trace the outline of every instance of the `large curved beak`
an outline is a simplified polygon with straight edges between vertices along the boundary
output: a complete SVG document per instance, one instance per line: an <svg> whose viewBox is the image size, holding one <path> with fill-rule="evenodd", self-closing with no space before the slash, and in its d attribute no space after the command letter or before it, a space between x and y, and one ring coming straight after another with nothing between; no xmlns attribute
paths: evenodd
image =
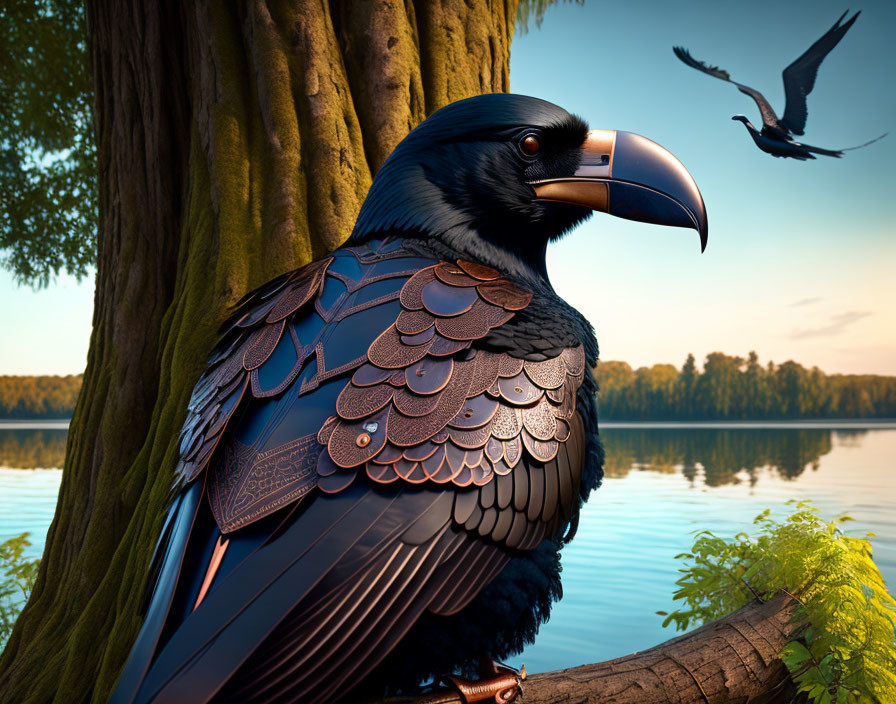
<svg viewBox="0 0 896 704"><path fill-rule="evenodd" d="M583 144L580 165L571 177L541 180L530 182L539 200L576 204L623 218L651 223L697 229L701 242L701 252L705 249L708 236L708 224L705 206L698 188L690 174L676 157L653 141L633 133L615 130L591 130Z"/></svg>

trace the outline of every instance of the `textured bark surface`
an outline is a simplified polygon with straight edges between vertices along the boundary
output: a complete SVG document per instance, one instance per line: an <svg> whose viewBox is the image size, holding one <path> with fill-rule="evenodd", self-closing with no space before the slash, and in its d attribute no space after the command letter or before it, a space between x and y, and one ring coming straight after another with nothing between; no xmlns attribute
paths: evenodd
<svg viewBox="0 0 896 704"><path fill-rule="evenodd" d="M84 384L71 426L60 497L35 589L0 659L0 702L102 702L113 687L140 623L137 609L149 558L160 527L175 460L175 442L189 396L228 308L246 291L337 246L348 235L375 171L398 141L426 115L452 101L480 93L507 90L509 51L517 2L371 2L284 0L117 2L88 1L88 44L94 72L101 203L94 326Z"/></svg>
<svg viewBox="0 0 896 704"><path fill-rule="evenodd" d="M518 704L768 704L791 702L795 689L779 654L801 626L792 620L797 603L788 594L780 593L766 602L754 601L733 614L648 650L605 662L532 675L525 682ZM460 704L461 700L455 695L447 692L400 700L385 700L392 704Z"/></svg>

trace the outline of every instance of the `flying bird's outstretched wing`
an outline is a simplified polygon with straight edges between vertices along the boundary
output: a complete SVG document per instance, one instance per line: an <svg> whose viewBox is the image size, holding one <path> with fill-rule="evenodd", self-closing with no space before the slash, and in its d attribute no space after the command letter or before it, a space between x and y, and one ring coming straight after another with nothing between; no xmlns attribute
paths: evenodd
<svg viewBox="0 0 896 704"><path fill-rule="evenodd" d="M231 701L322 702L337 699L377 665L425 611L446 616L460 611L517 555L562 530L576 514L589 441L581 409L594 402L584 377L589 362L581 345L544 350L532 360L514 357L486 341L529 305L533 294L485 266L418 258L391 243L345 249L263 287L247 300L225 334L196 389L182 436L174 525L165 529L154 599L113 701L204 702L216 696ZM222 533L229 541L212 591L196 600L214 540ZM440 645L429 655L437 668Z"/></svg>
<svg viewBox="0 0 896 704"><path fill-rule="evenodd" d="M757 90L732 80L728 72L716 66L710 66L692 57L688 50L682 47L674 46L673 50L676 56L685 64L706 74L734 84L741 92L751 97L759 109L764 125L771 130L779 130L779 121L775 112L765 97Z"/></svg>
<svg viewBox="0 0 896 704"><path fill-rule="evenodd" d="M711 66L692 57L689 51L682 47L674 46L673 51L678 58L687 65L702 72L725 81L731 82L730 76L729 72L717 66Z"/></svg>
<svg viewBox="0 0 896 704"><path fill-rule="evenodd" d="M782 127L797 135L803 135L807 117L807 109L806 98L813 89L819 67L825 57L838 43L856 20L861 11L856 12L848 21L840 24L849 11L846 11L829 30L806 51L782 72L786 98L785 112L780 122Z"/></svg>

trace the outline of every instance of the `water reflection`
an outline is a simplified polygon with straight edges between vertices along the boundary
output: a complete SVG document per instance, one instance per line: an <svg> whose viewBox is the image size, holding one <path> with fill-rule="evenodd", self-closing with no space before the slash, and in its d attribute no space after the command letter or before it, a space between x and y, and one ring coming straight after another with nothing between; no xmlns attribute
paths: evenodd
<svg viewBox="0 0 896 704"><path fill-rule="evenodd" d="M665 429L610 428L600 431L606 453L605 476L620 478L639 468L666 473L680 472L693 483L701 474L708 487L739 483L744 480L743 473L747 474L751 486L759 480L761 469L768 467L786 479L794 479L808 469L817 470L820 458L832 450L832 431L823 429L715 429L678 427ZM837 431L840 441L858 444L865 430Z"/></svg>
<svg viewBox="0 0 896 704"><path fill-rule="evenodd" d="M0 467L20 469L59 468L63 466L67 434L67 429L15 429L5 428L0 430Z"/></svg>
<svg viewBox="0 0 896 704"><path fill-rule="evenodd" d="M645 469L666 473L680 472L691 482L702 480L709 486L733 485L747 479L752 486L759 480L761 469L769 467L784 478L794 479L808 469L817 469L819 459L831 451L833 431L837 433L840 445L858 447L867 430L832 431L824 429L720 429L675 427L662 429L610 428L600 431L606 452L605 472L608 477L624 477L634 470ZM63 467L67 429L12 429L0 429L0 467L26 469Z"/></svg>

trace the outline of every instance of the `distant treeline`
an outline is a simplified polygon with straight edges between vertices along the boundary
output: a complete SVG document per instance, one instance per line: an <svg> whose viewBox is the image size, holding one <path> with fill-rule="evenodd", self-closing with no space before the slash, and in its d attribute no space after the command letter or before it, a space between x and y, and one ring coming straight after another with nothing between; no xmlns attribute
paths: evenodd
<svg viewBox="0 0 896 704"><path fill-rule="evenodd" d="M702 372L697 369L694 356L690 354L680 370L669 364L658 364L633 370L628 363L615 361L599 362L595 373L599 383L599 407L601 417L606 420L758 420L846 418L896 418L896 377L869 375L827 375L816 367L808 369L793 361L762 366L754 351L745 358L715 352L706 356Z"/></svg>
<svg viewBox="0 0 896 704"><path fill-rule="evenodd" d="M896 377L869 375L828 375L815 367L808 369L795 362L760 364L754 351L745 358L715 352L706 356L702 371L698 370L694 356L690 354L680 370L669 364L659 364L634 370L628 363L616 361L600 362L595 372L600 386L599 409L603 420L751 420L853 418L896 418ZM67 418L71 416L82 381L82 375L63 376L0 376L0 418L23 419Z"/></svg>
<svg viewBox="0 0 896 704"><path fill-rule="evenodd" d="M15 419L54 419L69 418L73 411L76 400L82 384L83 375L70 375L66 376L0 376L0 418Z"/></svg>

